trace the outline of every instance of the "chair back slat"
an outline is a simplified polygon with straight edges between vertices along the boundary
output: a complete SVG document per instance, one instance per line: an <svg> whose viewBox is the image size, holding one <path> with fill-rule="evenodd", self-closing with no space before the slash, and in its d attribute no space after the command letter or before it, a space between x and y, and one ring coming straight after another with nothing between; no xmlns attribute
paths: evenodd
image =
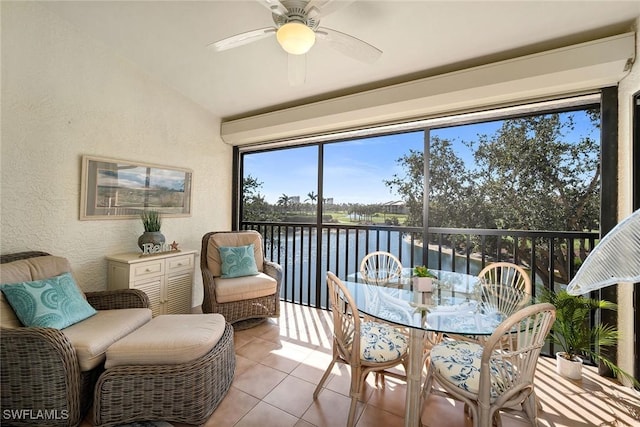
<svg viewBox="0 0 640 427"><path fill-rule="evenodd" d="M480 287L480 299L483 311L486 313L498 313L504 316L505 319L524 306L529 301L529 295L517 288L512 286L494 283L484 284Z"/></svg>
<svg viewBox="0 0 640 427"><path fill-rule="evenodd" d="M486 284L500 284L514 287L530 295L532 291L532 284L531 279L525 269L518 265L508 262L496 262L486 266L478 275Z"/></svg>
<svg viewBox="0 0 640 427"><path fill-rule="evenodd" d="M533 388L533 381L538 358L547 336L555 319L555 307L551 304L543 303L529 306L519 310L504 321L500 325L487 341L483 352L480 371L480 386L478 400L489 405L492 400L508 400L526 388ZM507 347L503 346L505 342L514 343Z"/></svg>
<svg viewBox="0 0 640 427"><path fill-rule="evenodd" d="M398 258L389 252L379 251L378 251L367 254L362 260L360 266L360 272L361 276L367 283L378 284L383 284L401 277L402 273L402 265Z"/></svg>
<svg viewBox="0 0 640 427"><path fill-rule="evenodd" d="M360 316L354 300L347 288L337 276L331 272L327 272L327 281L334 327L333 331L334 341L338 346L342 357L350 361L354 362L359 359L360 351Z"/></svg>

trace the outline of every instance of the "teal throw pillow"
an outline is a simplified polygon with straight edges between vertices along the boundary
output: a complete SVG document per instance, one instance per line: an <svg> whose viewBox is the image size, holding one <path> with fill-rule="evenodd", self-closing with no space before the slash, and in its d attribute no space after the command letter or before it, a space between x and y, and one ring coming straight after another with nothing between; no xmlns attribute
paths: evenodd
<svg viewBox="0 0 640 427"><path fill-rule="evenodd" d="M246 246L230 247L219 247L220 255L222 263L221 270L221 278L230 278L254 275L259 274L254 255L254 245L251 244Z"/></svg>
<svg viewBox="0 0 640 427"><path fill-rule="evenodd" d="M47 327L61 329L72 325L97 313L95 309L86 301L70 273L65 273L58 276L36 281L0 285L0 289L24 326L41 327Z"/></svg>

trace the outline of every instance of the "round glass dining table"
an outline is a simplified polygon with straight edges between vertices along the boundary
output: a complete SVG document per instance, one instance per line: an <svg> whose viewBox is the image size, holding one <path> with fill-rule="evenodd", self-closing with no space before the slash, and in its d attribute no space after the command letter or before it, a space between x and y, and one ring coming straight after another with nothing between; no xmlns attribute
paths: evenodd
<svg viewBox="0 0 640 427"><path fill-rule="evenodd" d="M409 328L410 335L409 346L409 360L407 372L407 390L405 416L405 427L420 426L420 409L421 381L425 336L427 332L477 336L491 334L506 316L486 308L481 300L482 296L481 288L483 281L476 276L461 273L436 270L429 270L437 276L433 281L431 292L421 292L414 288L411 275L413 269L405 268L401 277L381 284L368 282L358 273L349 274L343 281L349 290L360 312L382 321Z"/></svg>

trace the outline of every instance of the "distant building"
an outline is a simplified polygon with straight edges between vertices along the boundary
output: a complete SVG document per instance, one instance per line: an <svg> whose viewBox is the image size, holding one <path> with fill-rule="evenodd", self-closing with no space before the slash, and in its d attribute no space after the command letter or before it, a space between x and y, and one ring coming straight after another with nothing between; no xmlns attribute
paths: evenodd
<svg viewBox="0 0 640 427"><path fill-rule="evenodd" d="M289 199L289 203L293 203L298 204L300 203L300 196L290 196Z"/></svg>
<svg viewBox="0 0 640 427"><path fill-rule="evenodd" d="M332 198L324 198L324 204L331 205L335 204L334 203L334 199Z"/></svg>
<svg viewBox="0 0 640 427"><path fill-rule="evenodd" d="M382 209L384 213L395 214L407 214L407 209L404 201L391 201L381 204Z"/></svg>

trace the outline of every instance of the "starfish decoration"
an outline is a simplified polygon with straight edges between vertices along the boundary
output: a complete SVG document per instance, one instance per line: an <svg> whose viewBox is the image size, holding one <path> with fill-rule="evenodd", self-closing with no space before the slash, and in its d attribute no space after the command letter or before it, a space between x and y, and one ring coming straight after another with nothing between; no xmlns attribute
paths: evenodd
<svg viewBox="0 0 640 427"><path fill-rule="evenodd" d="M170 244L171 251L172 250L173 250L177 251L178 249L178 243L174 241Z"/></svg>

